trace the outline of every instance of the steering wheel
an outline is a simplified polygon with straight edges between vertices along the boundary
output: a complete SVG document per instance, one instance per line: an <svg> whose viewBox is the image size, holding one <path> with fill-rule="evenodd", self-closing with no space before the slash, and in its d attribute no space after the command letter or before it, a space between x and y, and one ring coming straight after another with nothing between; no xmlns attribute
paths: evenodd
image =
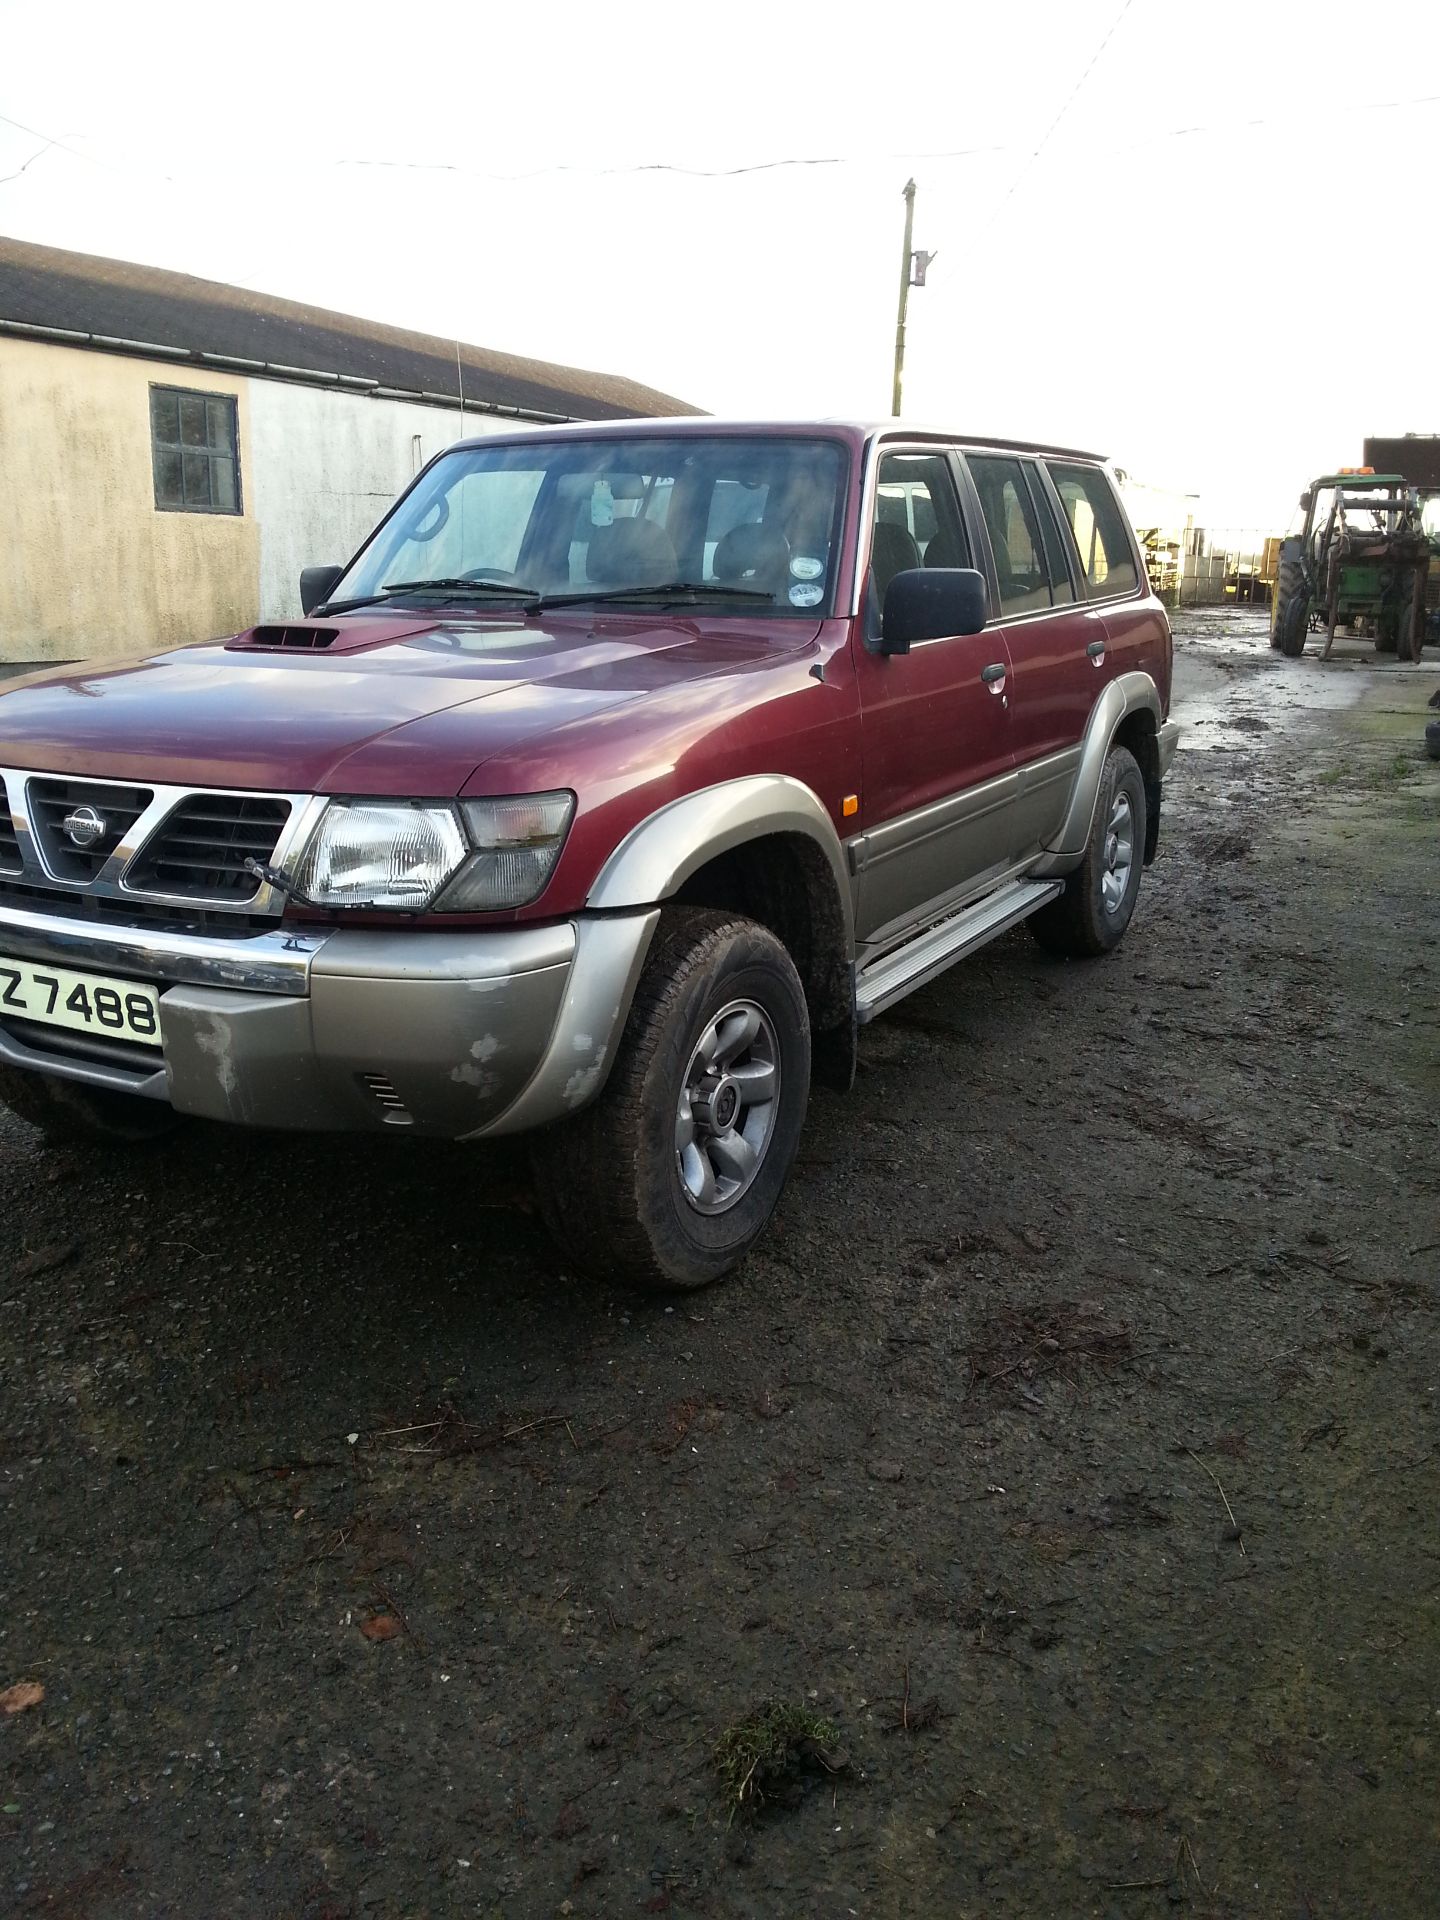
<svg viewBox="0 0 1440 1920"><path fill-rule="evenodd" d="M490 567L478 567L463 571L461 577L471 580L486 580L510 584L516 582L516 575L512 570Z"/></svg>

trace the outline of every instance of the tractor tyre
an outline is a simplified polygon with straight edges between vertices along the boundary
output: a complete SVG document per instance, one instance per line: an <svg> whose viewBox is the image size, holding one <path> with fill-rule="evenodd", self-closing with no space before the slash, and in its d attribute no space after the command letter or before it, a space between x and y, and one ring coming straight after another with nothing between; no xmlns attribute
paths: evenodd
<svg viewBox="0 0 1440 1920"><path fill-rule="evenodd" d="M1294 561L1282 561L1279 566L1272 599L1271 646L1290 658L1303 654L1309 622L1310 604L1302 566Z"/></svg>
<svg viewBox="0 0 1440 1920"><path fill-rule="evenodd" d="M1402 615L1394 608L1384 607L1375 617L1375 650L1377 654L1394 654L1399 650Z"/></svg>
<svg viewBox="0 0 1440 1920"><path fill-rule="evenodd" d="M1413 600L1401 611L1397 639L1397 655L1401 663L1421 664L1426 625L1425 610L1422 606L1420 621L1416 621Z"/></svg>

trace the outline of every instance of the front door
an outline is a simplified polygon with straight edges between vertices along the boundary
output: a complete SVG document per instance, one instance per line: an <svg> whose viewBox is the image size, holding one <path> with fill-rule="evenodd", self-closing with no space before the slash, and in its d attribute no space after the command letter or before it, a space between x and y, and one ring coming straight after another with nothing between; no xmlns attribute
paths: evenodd
<svg viewBox="0 0 1440 1920"><path fill-rule="evenodd" d="M948 637L915 645L907 655L883 656L856 640L856 667L862 710L861 832L850 848L858 877L857 936L878 942L946 897L976 891L1007 868L1016 782L1010 736L1010 658L998 625L976 635ZM881 454L861 624L871 640L878 637L885 590L894 574L911 567L975 565L962 517L951 458L943 449L886 450Z"/></svg>

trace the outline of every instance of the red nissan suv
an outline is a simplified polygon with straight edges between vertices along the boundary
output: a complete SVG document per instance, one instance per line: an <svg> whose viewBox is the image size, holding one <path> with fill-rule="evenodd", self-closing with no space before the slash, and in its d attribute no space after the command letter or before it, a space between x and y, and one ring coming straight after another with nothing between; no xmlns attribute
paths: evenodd
<svg viewBox="0 0 1440 1920"><path fill-rule="evenodd" d="M424 469L347 566L306 570L303 617L135 660L47 671L0 691L0 1098L50 1134L148 1135L189 1114L274 1128L405 1131L468 1140L531 1131L542 1215L577 1263L645 1285L696 1286L730 1268L763 1229L792 1162L814 1074L848 1087L860 1026L1021 919L1056 954L1101 955L1123 936L1154 846L1172 750L1170 633L1105 464L1086 452L886 425L724 423L697 418L498 433L459 443Z"/></svg>

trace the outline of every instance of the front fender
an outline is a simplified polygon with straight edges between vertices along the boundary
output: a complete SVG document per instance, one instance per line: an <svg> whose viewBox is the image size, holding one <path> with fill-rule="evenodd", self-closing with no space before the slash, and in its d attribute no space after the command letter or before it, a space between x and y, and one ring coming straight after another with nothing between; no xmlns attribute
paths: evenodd
<svg viewBox="0 0 1440 1920"><path fill-rule="evenodd" d="M672 801L638 824L610 855L594 881L586 903L589 909L608 911L648 907L673 896L694 873L716 856L756 839L775 834L799 834L816 844L828 860L843 916L847 958L853 958L854 942L851 885L841 844L829 814L813 790L790 776L764 773L724 782Z"/></svg>
<svg viewBox="0 0 1440 1920"><path fill-rule="evenodd" d="M1164 718L1159 692L1150 674L1131 670L1105 685L1091 713L1081 744L1081 756L1065 815L1058 830L1047 844L1046 856L1030 870L1037 878L1071 872L1083 856L1091 828L1105 762L1118 728L1129 715L1141 710L1151 713L1158 734Z"/></svg>

